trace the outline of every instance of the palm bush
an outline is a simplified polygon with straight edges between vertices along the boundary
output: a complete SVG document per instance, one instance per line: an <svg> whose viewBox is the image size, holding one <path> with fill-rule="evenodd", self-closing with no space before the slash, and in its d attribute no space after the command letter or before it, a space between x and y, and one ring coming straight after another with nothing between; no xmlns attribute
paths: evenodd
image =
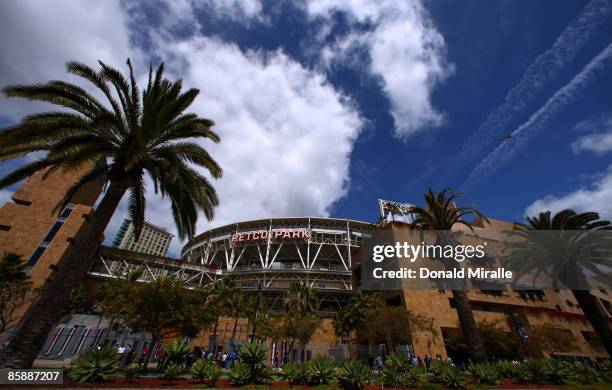
<svg viewBox="0 0 612 390"><path fill-rule="evenodd" d="M182 369L178 364L174 363L171 363L165 366L163 373L163 378L169 382L170 384L175 380L181 375L183 371Z"/></svg>
<svg viewBox="0 0 612 390"><path fill-rule="evenodd" d="M334 378L335 364L334 360L331 357L319 355L309 361L307 365L307 372L308 380L310 384L315 385L326 384Z"/></svg>
<svg viewBox="0 0 612 390"><path fill-rule="evenodd" d="M124 374L126 381L129 380L135 376L141 371L141 367L137 364L133 363L128 366L124 368Z"/></svg>
<svg viewBox="0 0 612 390"><path fill-rule="evenodd" d="M495 361L495 366L500 379L508 379L513 377L514 370L516 365L511 361L507 360L500 360L496 362Z"/></svg>
<svg viewBox="0 0 612 390"><path fill-rule="evenodd" d="M441 379L444 384L447 388L457 389L461 389L466 388L467 384L466 376L464 372L460 370L455 367L448 365L448 366L441 375Z"/></svg>
<svg viewBox="0 0 612 390"><path fill-rule="evenodd" d="M290 386L297 385L302 385L308 383L308 375L306 365L297 363L289 363L282 366L281 377L285 380L287 380Z"/></svg>
<svg viewBox="0 0 612 390"><path fill-rule="evenodd" d="M389 387L400 386L400 376L407 371L410 366L410 362L407 356L397 353L393 353L388 356L386 360L383 368L381 377L383 385Z"/></svg>
<svg viewBox="0 0 612 390"><path fill-rule="evenodd" d="M173 339L170 343L165 343L161 346L164 352L164 356L163 367L170 363L181 364L191 352L191 348L187 342L182 340L177 339Z"/></svg>
<svg viewBox="0 0 612 390"><path fill-rule="evenodd" d="M416 387L420 385L423 381L425 377L425 371L421 368L415 367L411 367L405 371L400 374L398 380L398 384L402 387Z"/></svg>
<svg viewBox="0 0 612 390"><path fill-rule="evenodd" d="M560 361L556 359L547 359L544 364L545 377L547 382L557 385L563 385L574 380L575 379L574 372L571 367L571 366L566 363Z"/></svg>
<svg viewBox="0 0 612 390"><path fill-rule="evenodd" d="M604 377L605 373L587 364L577 364L570 367L573 373L574 381L580 384L588 385L589 384L593 384L601 382L605 382Z"/></svg>
<svg viewBox="0 0 612 390"><path fill-rule="evenodd" d="M215 386L217 381L221 377L223 372L221 368L212 364L209 363L206 368L205 371L205 376L207 380L209 386Z"/></svg>
<svg viewBox="0 0 612 390"><path fill-rule="evenodd" d="M267 348L262 344L251 343L243 345L238 355L241 362L243 362L249 370L249 382L261 383L266 380L265 375L265 362L267 358Z"/></svg>
<svg viewBox="0 0 612 390"><path fill-rule="evenodd" d="M192 366L190 372L191 370L192 377L195 379L199 379L201 383L202 382L207 378L207 370L211 363L206 360L202 359L198 359Z"/></svg>
<svg viewBox="0 0 612 390"><path fill-rule="evenodd" d="M343 363L338 369L337 376L338 383L343 390L362 390L365 386L369 379L370 370L368 366L359 361L354 360L350 360Z"/></svg>
<svg viewBox="0 0 612 390"><path fill-rule="evenodd" d="M239 362L229 371L228 378L231 384L237 386L247 385L250 381L251 373L249 367L242 363L243 362Z"/></svg>
<svg viewBox="0 0 612 390"><path fill-rule="evenodd" d="M82 383L89 382L98 382L105 381L117 373L118 370L119 358L116 352L111 347L105 347L104 349L100 350L94 348L88 351L76 361L76 366L69 371L69 377Z"/></svg>
<svg viewBox="0 0 612 390"><path fill-rule="evenodd" d="M434 360L431 364L428 370L428 372L434 382L442 382L442 377L445 372L451 367L449 364L439 360Z"/></svg>
<svg viewBox="0 0 612 390"><path fill-rule="evenodd" d="M529 358L520 363L520 367L525 369L527 372L527 379L528 383L540 384L544 383L546 375L546 367L545 363L543 359Z"/></svg>
<svg viewBox="0 0 612 390"><path fill-rule="evenodd" d="M469 372L477 383L489 385L494 385L498 383L500 378L497 370L495 366L491 364L471 364L468 368Z"/></svg>

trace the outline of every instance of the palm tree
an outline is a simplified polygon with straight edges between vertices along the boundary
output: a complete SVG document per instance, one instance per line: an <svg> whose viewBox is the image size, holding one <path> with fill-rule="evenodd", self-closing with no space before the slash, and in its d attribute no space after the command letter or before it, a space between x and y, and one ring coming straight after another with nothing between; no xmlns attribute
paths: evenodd
<svg viewBox="0 0 612 390"><path fill-rule="evenodd" d="M229 304L231 297L235 294L236 290L235 282L232 278L226 277L218 280L213 286L211 291L214 304L216 321L215 319L213 334L213 342L209 349L215 353L216 353L217 343L217 334L220 317L226 315L230 310Z"/></svg>
<svg viewBox="0 0 612 390"><path fill-rule="evenodd" d="M318 308L319 303L314 288L304 282L292 284L287 293L284 301L287 311L293 311L302 314L314 314Z"/></svg>
<svg viewBox="0 0 612 390"><path fill-rule="evenodd" d="M235 343L235 339L237 328L239 318L244 317L249 318L253 311L254 303L252 297L246 295L240 290L236 289L231 295L228 300L227 303L228 312L227 313L230 317L234 318L234 322L233 326L231 339L234 344L233 348L236 348Z"/></svg>
<svg viewBox="0 0 612 390"><path fill-rule="evenodd" d="M314 288L304 282L292 284L285 296L284 302L288 315L297 318L302 318L305 324L310 318L315 316L315 312L318 310L319 304ZM306 343L303 337L300 341L300 357L301 361L304 361L304 354Z"/></svg>
<svg viewBox="0 0 612 390"><path fill-rule="evenodd" d="M476 217L488 223L488 219L480 212L472 207L460 206L455 205L457 194L450 189L446 189L435 195L431 187L425 195L426 208L411 206L408 211L413 217L413 224L409 225L411 229L416 229L437 231L437 242L442 245L453 245L455 240L453 235L450 231L457 225L463 225L474 232L472 224L464 219L468 216ZM479 334L467 293L464 289L453 289L452 293L461 328L468 346L470 358L477 363L488 361L484 344Z"/></svg>
<svg viewBox="0 0 612 390"><path fill-rule="evenodd" d="M182 90L182 80L173 82L163 78L163 63L154 71L150 66L147 87L140 94L131 63L128 59L129 77L125 78L120 71L101 62L98 71L82 63L68 62L67 73L81 77L95 86L107 100L106 105L79 86L61 81L52 81L42 84L9 86L2 89L6 96L46 102L69 109L32 115L0 132L0 160L9 160L40 151L45 155L13 171L0 180L0 188L14 184L39 171L50 173L60 169L71 171L86 169L86 173L72 185L55 209L60 210L71 202L72 196L89 183L99 181L106 187L106 192L87 223L83 224L75 236L74 241L58 263L58 269L39 300L31 305L22 321L22 325L8 347L4 367L29 367L45 340L71 290L79 285L93 259L106 227L125 193L129 196L128 211L139 233L144 221L146 199L145 188L145 172L153 183L155 192L169 199L180 239L193 236L199 211L203 211L206 218L211 219L218 201L216 192L210 181L193 167L203 167L214 179L222 177L222 170L205 149L192 139L207 139L216 143L221 140L211 129L213 122L185 111L200 93L197 89Z"/></svg>
<svg viewBox="0 0 612 390"><path fill-rule="evenodd" d="M537 217L526 217L527 223L514 223L514 232L524 240L506 245L512 252L509 257L510 262L514 261L514 269L521 269L522 273L548 273L568 286L574 286L572 292L583 312L600 338L609 355L612 356L612 332L605 311L596 297L591 294L589 290L580 288L588 285L585 270L594 278L603 278L610 283L610 275L597 266L603 264L606 271L609 267L612 224L608 221L599 219L599 214L595 212L578 213L569 209L558 212L551 218L551 211L541 212ZM605 231L598 234L596 231ZM540 233L546 231L545 235Z"/></svg>

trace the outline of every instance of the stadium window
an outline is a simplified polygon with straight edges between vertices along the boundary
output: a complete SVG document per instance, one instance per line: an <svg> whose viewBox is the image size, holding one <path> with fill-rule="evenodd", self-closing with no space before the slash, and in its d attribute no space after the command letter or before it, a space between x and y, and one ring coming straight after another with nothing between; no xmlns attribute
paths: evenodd
<svg viewBox="0 0 612 390"><path fill-rule="evenodd" d="M0 231L9 231L11 228L11 226L5 225L0 225Z"/></svg>

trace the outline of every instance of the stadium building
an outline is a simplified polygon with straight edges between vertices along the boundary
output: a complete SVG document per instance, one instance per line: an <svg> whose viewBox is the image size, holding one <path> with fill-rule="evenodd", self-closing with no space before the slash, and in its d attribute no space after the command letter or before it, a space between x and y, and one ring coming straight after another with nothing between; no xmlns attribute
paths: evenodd
<svg viewBox="0 0 612 390"><path fill-rule="evenodd" d="M245 293L256 294L260 291L265 307L282 309L282 297L293 282L305 281L314 287L321 303L318 315L322 318L321 325L306 347L308 358L320 354L328 354L340 359L348 358L352 352L347 341L335 335L331 324L333 316L359 287L360 250L365 241L379 229L387 229L399 238L405 229L405 221L395 220L396 215L402 217L405 206L396 203L380 201L381 218L388 223L375 224L343 219L308 217L264 219L234 223L209 230L195 237L186 244L179 259L102 246L84 284L86 300L76 313L65 316L50 333L38 358L67 361L104 340L113 345L121 344L132 345L137 353L151 342L149 334L133 334L127 329L112 329L108 321L95 313L95 297L102 284L135 270L142 271L141 281L146 282L165 277L182 279L189 288L209 286L222 278L231 276ZM53 269L77 230L86 221L101 187L94 185L73 199L70 213L52 216L51 211L76 176L66 180L56 172L43 182L42 175L33 175L13 196L13 200L0 209L0 251L15 251L32 264L31 275L36 286L40 285L52 274ZM545 353L539 346L527 341L533 327L544 323L551 324L575 341L575 348L555 355L568 359L599 359L607 356L586 318L570 292L550 290L514 291L508 287L502 291L474 290L468 294L477 321L496 321L516 344L515 356L541 356ZM422 334L404 349L422 357L426 354L445 358L454 352L447 342L449 334L458 329L458 320L450 291L438 290L419 291L406 289L385 294L386 305L401 305L412 311L433 318L436 334ZM191 343L207 350L214 345L223 350L230 350L234 319L223 318L218 325L216 340L211 338L212 328L205 331ZM612 306L610 286L599 286L592 293L607 312L611 322ZM251 332L247 319L240 319L235 338L243 344ZM487 228L477 227L479 234L484 235L507 229L509 224L494 220ZM296 351L285 351L286 345L280 343L275 350L288 353L289 359L296 358Z"/></svg>

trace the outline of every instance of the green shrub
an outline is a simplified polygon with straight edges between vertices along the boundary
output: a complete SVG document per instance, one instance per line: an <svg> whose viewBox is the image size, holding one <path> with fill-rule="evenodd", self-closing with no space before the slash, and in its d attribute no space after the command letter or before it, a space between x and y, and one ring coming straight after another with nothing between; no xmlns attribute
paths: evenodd
<svg viewBox="0 0 612 390"><path fill-rule="evenodd" d="M141 370L140 366L135 363L133 363L128 366L124 368L124 374L126 381L132 378L138 374Z"/></svg>
<svg viewBox="0 0 612 390"><path fill-rule="evenodd" d="M331 357L319 355L309 361L307 365L307 374L309 383L313 385L327 384L334 378L335 364L334 360Z"/></svg>
<svg viewBox="0 0 612 390"><path fill-rule="evenodd" d="M162 349L164 352L164 358L163 362L162 367L164 367L169 363L181 364L181 362L191 353L191 348L187 342L178 339L174 339L169 343L162 343Z"/></svg>
<svg viewBox="0 0 612 390"><path fill-rule="evenodd" d="M500 360L495 363L495 365L498 375L501 379L508 379L513 378L513 374L516 366L516 364L511 361L507 360Z"/></svg>
<svg viewBox="0 0 612 390"><path fill-rule="evenodd" d="M200 382L204 382L204 381L207 377L207 371L208 367L212 364L208 361L203 359L199 359L192 365L191 370L192 378L201 380L200 381Z"/></svg>
<svg viewBox="0 0 612 390"><path fill-rule="evenodd" d="M441 375L441 379L445 386L449 388L457 389L461 389L466 388L467 385L466 376L464 372L452 366L448 365L448 366Z"/></svg>
<svg viewBox="0 0 612 390"><path fill-rule="evenodd" d="M95 348L87 351L85 354L76 360L76 366L70 370L69 375L71 378L82 383L89 382L98 382L105 381L117 373L119 360L118 356L114 350L110 347L106 347L105 349L99 350Z"/></svg>
<svg viewBox="0 0 612 390"><path fill-rule="evenodd" d="M578 364L571 366L572 373L574 381L580 384L586 384L584 385L600 383L605 381L602 375L603 372L587 364Z"/></svg>
<svg viewBox="0 0 612 390"><path fill-rule="evenodd" d="M417 387L422 383L425 376L425 373L423 369L416 367L410 367L409 369L401 373L399 377L398 384L402 387Z"/></svg>
<svg viewBox="0 0 612 390"><path fill-rule="evenodd" d="M229 371L228 378L231 384L237 386L247 385L250 381L250 370L248 366L241 362L239 362Z"/></svg>
<svg viewBox="0 0 612 390"><path fill-rule="evenodd" d="M443 381L442 377L447 370L451 368L449 364L439 360L434 360L431 364L428 370L429 375L430 375L433 382L443 382Z"/></svg>
<svg viewBox="0 0 612 390"><path fill-rule="evenodd" d="M547 382L557 385L562 385L568 383L574 379L574 372L568 364L555 359L547 359L544 364L545 377Z"/></svg>
<svg viewBox="0 0 612 390"><path fill-rule="evenodd" d="M290 386L297 385L302 385L308 383L308 378L306 366L304 364L288 363L283 366L280 374L283 379L288 381Z"/></svg>
<svg viewBox="0 0 612 390"><path fill-rule="evenodd" d="M368 366L361 362L353 360L350 360L343 363L339 368L337 374L337 379L341 388L345 390L362 390L365 386L369 379L370 370Z"/></svg>
<svg viewBox="0 0 612 390"><path fill-rule="evenodd" d="M499 382L499 376L496 367L490 364L470 364L468 369L470 373L476 382L481 384L494 385Z"/></svg>
<svg viewBox="0 0 612 390"><path fill-rule="evenodd" d="M545 382L546 372L546 367L545 363L543 359L529 358L518 365L527 371L527 382L521 382L526 383L541 384Z"/></svg>
<svg viewBox="0 0 612 390"><path fill-rule="evenodd" d="M174 363L168 363L164 369L163 374L163 378L169 382L169 384L170 384L181 375L183 371L182 369L178 364Z"/></svg>
<svg viewBox="0 0 612 390"><path fill-rule="evenodd" d="M387 387L393 387L400 386L400 377L407 371L410 366L410 362L407 356L397 353L391 353L387 358L384 365L381 375L382 384Z"/></svg>
<svg viewBox="0 0 612 390"><path fill-rule="evenodd" d="M241 362L244 363L249 370L249 382L254 383L261 383L268 379L265 376L265 362L267 359L267 350L263 344L250 343L244 345L241 349L238 355Z"/></svg>
<svg viewBox="0 0 612 390"><path fill-rule="evenodd" d="M209 363L206 368L205 373L206 378L209 386L215 386L217 381L221 377L223 372L221 368Z"/></svg>

